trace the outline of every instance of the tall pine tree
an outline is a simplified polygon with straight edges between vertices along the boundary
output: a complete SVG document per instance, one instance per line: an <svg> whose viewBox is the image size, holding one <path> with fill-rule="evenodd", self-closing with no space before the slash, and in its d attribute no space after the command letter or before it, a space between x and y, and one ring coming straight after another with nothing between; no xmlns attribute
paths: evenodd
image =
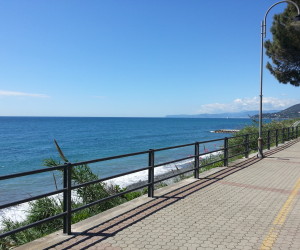
<svg viewBox="0 0 300 250"><path fill-rule="evenodd" d="M291 24L292 19L297 15L297 12L295 6L289 3L287 7L283 13L274 16L273 24L272 25L271 30L273 37L272 41L268 40L265 42L266 54L272 59L272 63L268 62L267 67L272 74L276 77L279 82L285 84L289 83L295 86L300 86L300 31L295 29ZM297 3L300 8L300 0L292 0Z"/></svg>

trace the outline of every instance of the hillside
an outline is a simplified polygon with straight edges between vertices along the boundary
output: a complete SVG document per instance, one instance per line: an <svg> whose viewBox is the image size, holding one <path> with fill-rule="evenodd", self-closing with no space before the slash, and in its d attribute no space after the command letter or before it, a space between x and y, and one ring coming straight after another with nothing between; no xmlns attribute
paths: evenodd
<svg viewBox="0 0 300 250"><path fill-rule="evenodd" d="M272 113L265 113L263 114L263 118L300 118L300 104L296 104L296 105L290 107L284 110L278 112ZM252 117L257 119L258 115L256 115Z"/></svg>
<svg viewBox="0 0 300 250"><path fill-rule="evenodd" d="M240 112L223 113L219 114L202 114L188 115L184 114L180 115L167 115L166 118L248 118L257 114L258 114L258 111L242 111ZM279 111L277 110L268 111L271 113Z"/></svg>

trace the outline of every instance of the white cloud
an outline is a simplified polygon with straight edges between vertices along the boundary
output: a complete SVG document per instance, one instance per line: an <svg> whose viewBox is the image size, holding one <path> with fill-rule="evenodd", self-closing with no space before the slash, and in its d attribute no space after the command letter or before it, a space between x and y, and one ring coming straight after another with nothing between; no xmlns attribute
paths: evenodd
<svg viewBox="0 0 300 250"><path fill-rule="evenodd" d="M247 111L258 110L259 108L259 97L255 97L251 98L238 98L234 100L230 103L216 103L201 105L201 106L197 113L209 113L213 114L229 112L234 112ZM300 100L292 99L282 99L271 97L264 97L263 100L263 109L264 111L273 110L281 110L289 107L300 102Z"/></svg>
<svg viewBox="0 0 300 250"><path fill-rule="evenodd" d="M44 98L48 98L49 96L43 94L39 94L27 93L22 92L8 91L0 90L0 98L1 96L10 97L21 97L19 96L26 97L31 97Z"/></svg>

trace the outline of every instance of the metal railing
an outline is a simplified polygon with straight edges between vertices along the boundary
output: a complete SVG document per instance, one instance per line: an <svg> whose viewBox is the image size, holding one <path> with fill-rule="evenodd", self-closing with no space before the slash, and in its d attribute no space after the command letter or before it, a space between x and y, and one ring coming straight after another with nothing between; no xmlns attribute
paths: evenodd
<svg viewBox="0 0 300 250"><path fill-rule="evenodd" d="M63 218L63 232L67 234L71 234L71 222L72 214L100 203L137 190L148 187L148 197L154 197L154 190L155 184L192 171L195 178L199 178L199 173L200 169L217 163L221 163L227 167L230 159L242 156L248 158L250 152L258 149L257 144L258 133L253 133L205 141L169 147L154 149L150 149L146 151L132 153L86 161L74 163L67 162L62 165L54 167L30 171L2 176L0 176L0 181L6 180L48 172L60 170L63 174L63 188L54 191L24 199L0 205L0 209L4 209L24 203L59 194L63 194L63 212L61 213L10 231L0 234L0 238L2 238L59 218ZM148 171L148 179L146 183L137 187L126 190L84 205L80 207L72 208L72 201L71 192L80 188L110 180L119 177L143 171ZM146 167L107 177L80 184L73 185L72 180L72 172L74 167L83 165L109 161L117 159L126 158L139 155L148 155L148 163ZM298 127L289 127L280 129L263 131L264 149L270 149L271 145L278 146L278 144L299 137ZM185 147L194 147L194 154L187 157L182 158L157 164L155 162L155 157L157 152L181 148ZM181 162L185 160L190 160L194 167L183 170L172 175L155 180L155 168L174 163ZM206 151L200 154L199 146L214 142L219 142L223 147L210 151ZM215 153L221 154L221 158L213 158L214 161L207 162L203 164L201 157ZM233 145L234 138L241 143Z"/></svg>

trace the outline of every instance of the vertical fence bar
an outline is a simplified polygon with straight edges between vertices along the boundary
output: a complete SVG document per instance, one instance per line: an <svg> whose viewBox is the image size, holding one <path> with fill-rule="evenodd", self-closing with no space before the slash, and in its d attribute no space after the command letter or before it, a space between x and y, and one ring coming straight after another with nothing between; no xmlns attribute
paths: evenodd
<svg viewBox="0 0 300 250"><path fill-rule="evenodd" d="M284 139L285 135L284 133L285 131L284 132L285 128L282 128L282 143L286 142L285 141L285 137Z"/></svg>
<svg viewBox="0 0 300 250"><path fill-rule="evenodd" d="M195 145L195 153L194 168L194 178L197 178L198 180L199 176L199 142L196 142Z"/></svg>
<svg viewBox="0 0 300 250"><path fill-rule="evenodd" d="M64 189L67 189L67 167L68 167L67 163L64 164L63 175L63 187ZM63 212L66 212L67 210L67 198L68 194L67 190L65 190L63 193ZM63 220L63 233L66 234L67 232L67 215L64 215Z"/></svg>
<svg viewBox="0 0 300 250"><path fill-rule="evenodd" d="M244 140L244 144L245 146L244 151L245 149L245 153L244 157L247 158L249 157L249 134L246 134Z"/></svg>
<svg viewBox="0 0 300 250"><path fill-rule="evenodd" d="M284 141L287 141L287 130L288 129L284 128Z"/></svg>
<svg viewBox="0 0 300 250"><path fill-rule="evenodd" d="M296 128L296 138L298 138L298 125Z"/></svg>
<svg viewBox="0 0 300 250"><path fill-rule="evenodd" d="M270 135L271 131L269 130L268 129L267 136L267 147L269 151L270 149L270 143L271 145L270 139Z"/></svg>
<svg viewBox="0 0 300 250"><path fill-rule="evenodd" d="M293 127L294 139L298 138L297 137L296 132L296 127Z"/></svg>
<svg viewBox="0 0 300 250"><path fill-rule="evenodd" d="M148 179L148 185L149 183L148 190L148 197L154 197L154 151L155 150L151 149L149 151L149 162Z"/></svg>
<svg viewBox="0 0 300 250"><path fill-rule="evenodd" d="M72 174L72 167L71 163L65 163L63 181L64 188L68 189L64 191L63 198L63 208L64 212L67 212L63 219L63 233L70 235L71 233L71 218L72 214L71 210L72 210L71 200Z"/></svg>
<svg viewBox="0 0 300 250"><path fill-rule="evenodd" d="M276 132L275 138L275 143L277 148L278 146L278 129L277 128L275 134Z"/></svg>
<svg viewBox="0 0 300 250"><path fill-rule="evenodd" d="M228 139L226 136L224 139L224 166L228 166Z"/></svg>
<svg viewBox="0 0 300 250"><path fill-rule="evenodd" d="M292 129L292 139L295 139L295 131L293 126Z"/></svg>
<svg viewBox="0 0 300 250"><path fill-rule="evenodd" d="M67 168L68 178L67 187L68 191L67 204L67 234L70 235L71 233L71 225L72 211L71 213L72 207L71 197L72 179L72 166L69 162L69 166Z"/></svg>
<svg viewBox="0 0 300 250"><path fill-rule="evenodd" d="M287 140L289 141L290 139L290 127L287 128L288 132Z"/></svg>

